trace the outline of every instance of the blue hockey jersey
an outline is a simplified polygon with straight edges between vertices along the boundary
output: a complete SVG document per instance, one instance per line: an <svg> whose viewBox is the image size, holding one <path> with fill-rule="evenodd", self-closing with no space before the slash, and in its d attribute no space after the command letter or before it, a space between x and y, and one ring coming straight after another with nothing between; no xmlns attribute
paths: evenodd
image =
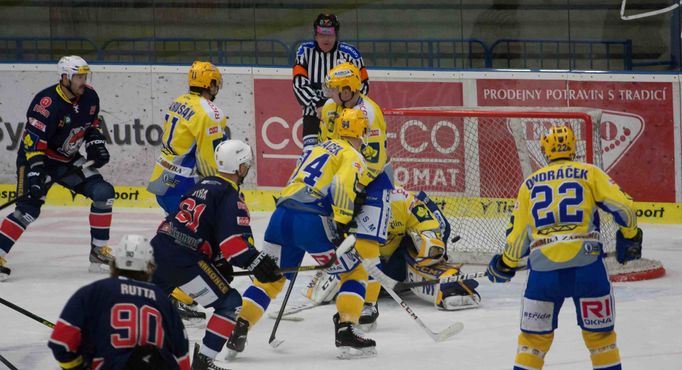
<svg viewBox="0 0 682 370"><path fill-rule="evenodd" d="M42 161L45 157L62 162L70 162L77 154L84 140L86 130L92 127L97 128L99 124L98 116L100 107L99 97L93 88L86 85L83 95L71 100L63 93L61 86L57 84L49 87L40 92L34 97L27 110L27 121L21 144L19 148L17 162L20 163Z"/></svg>
<svg viewBox="0 0 682 370"><path fill-rule="evenodd" d="M165 294L157 287L151 283L119 277L113 277L94 282L81 288L69 299L56 324L48 343L61 367L66 369L74 367L83 362L90 365L91 370L123 369L136 346L151 345L160 349L161 356L175 369L190 370L188 340L181 319Z"/></svg>
<svg viewBox="0 0 682 370"><path fill-rule="evenodd" d="M225 258L230 264L245 268L259 251L255 250L248 208L237 184L218 175L206 177L187 192L180 202L178 210L175 214L168 215L157 231L157 235L150 242L155 249L169 247L173 245L186 248L206 255L209 260L216 261Z"/></svg>

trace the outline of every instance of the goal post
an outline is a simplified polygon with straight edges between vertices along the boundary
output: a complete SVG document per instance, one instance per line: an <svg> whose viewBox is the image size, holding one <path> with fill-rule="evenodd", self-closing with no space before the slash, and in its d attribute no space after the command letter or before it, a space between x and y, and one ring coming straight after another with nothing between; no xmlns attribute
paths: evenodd
<svg viewBox="0 0 682 370"><path fill-rule="evenodd" d="M603 168L601 140L601 110L587 108L463 107L430 107L424 108L383 109L387 126L387 144L396 182L410 191L424 191L437 202L451 225L454 235L461 236L458 242L447 241L448 252L456 262L486 264L494 254L501 252L505 244L505 233L519 188L526 177L547 163L540 146L540 137L554 124L569 124L577 138L576 159ZM657 277L665 272L659 261L642 260L628 263L625 267L606 261L612 281L639 280ZM615 234L617 227L610 214L599 211L603 246L606 252L615 251Z"/></svg>

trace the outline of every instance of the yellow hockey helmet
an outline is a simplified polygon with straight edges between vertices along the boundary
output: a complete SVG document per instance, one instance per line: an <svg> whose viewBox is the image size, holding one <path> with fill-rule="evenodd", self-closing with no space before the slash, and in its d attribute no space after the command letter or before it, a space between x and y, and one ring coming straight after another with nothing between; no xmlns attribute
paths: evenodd
<svg viewBox="0 0 682 370"><path fill-rule="evenodd" d="M325 79L325 87L328 89L340 89L347 86L353 93L361 90L362 82L358 68L353 64L349 62L345 62L336 66L329 71Z"/></svg>
<svg viewBox="0 0 682 370"><path fill-rule="evenodd" d="M355 109L345 109L336 120L335 125L335 132L338 137L343 137L364 138L369 124L368 120L361 110Z"/></svg>
<svg viewBox="0 0 682 370"><path fill-rule="evenodd" d="M567 125L559 125L550 127L549 132L541 137L541 146L546 157L550 161L562 158L573 159L576 151L576 139L573 130Z"/></svg>
<svg viewBox="0 0 682 370"><path fill-rule="evenodd" d="M219 71L212 63L204 61L194 61L189 70L188 77L189 87L197 87L207 89L211 86L211 82L215 81L217 87L222 88L222 77Z"/></svg>

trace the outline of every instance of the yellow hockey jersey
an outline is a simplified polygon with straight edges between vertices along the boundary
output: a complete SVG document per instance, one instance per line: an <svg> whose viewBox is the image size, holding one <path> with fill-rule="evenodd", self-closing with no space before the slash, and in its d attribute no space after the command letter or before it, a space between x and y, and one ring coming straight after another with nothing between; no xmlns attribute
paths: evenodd
<svg viewBox="0 0 682 370"><path fill-rule="evenodd" d="M380 253L381 257L390 257L396 250L405 236L410 232L420 233L424 231L433 231L440 234L440 224L433 214L423 202L417 198L411 193L402 188L397 188L392 190L390 195L391 217L389 222L387 242L380 246ZM414 250L415 253L419 251Z"/></svg>
<svg viewBox="0 0 682 370"><path fill-rule="evenodd" d="M504 262L514 268L521 257L528 255L531 268L537 271L549 271L563 268L583 266L595 262L601 254L599 208L612 214L626 238L634 237L637 226L637 220L632 198L622 191L618 185L602 170L592 165L566 160L556 160L526 178L519 191L516 205L511 216L503 258Z"/></svg>
<svg viewBox="0 0 682 370"><path fill-rule="evenodd" d="M367 143L362 149L362 153L365 158L368 169L360 179L360 183L364 186L368 184L384 171L384 167L387 163L388 159L386 148L387 144L386 137L386 125L383 114L379 106L372 100L364 94L360 94L360 98L357 104L352 108L361 110L369 120ZM338 138L334 132L334 122L340 115L344 108L336 104L332 99L328 99L322 108L321 115L320 133L319 142L322 142L326 140Z"/></svg>
<svg viewBox="0 0 682 370"><path fill-rule="evenodd" d="M333 139L319 144L313 147L311 151L304 153L288 182L286 186L282 191L277 205L311 212L333 217L335 221L344 224L350 222L353 214L354 202L358 188L358 179L366 170L366 164L361 154L357 151L346 141Z"/></svg>
<svg viewBox="0 0 682 370"><path fill-rule="evenodd" d="M204 177L216 174L217 168L214 157L214 149L224 138L224 130L227 123L227 119L223 112L212 102L194 93L188 93L178 97L169 107L165 116L164 128L161 153L157 160L150 178L150 182L147 188L151 193L159 195L182 194L199 180Z"/></svg>

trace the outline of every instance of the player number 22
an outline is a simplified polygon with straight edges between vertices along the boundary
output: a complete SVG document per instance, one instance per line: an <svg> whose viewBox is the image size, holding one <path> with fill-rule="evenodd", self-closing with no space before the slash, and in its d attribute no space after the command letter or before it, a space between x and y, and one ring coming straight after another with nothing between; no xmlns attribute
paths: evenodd
<svg viewBox="0 0 682 370"><path fill-rule="evenodd" d="M578 224L583 222L583 217L584 211L579 209L575 210L584 200L584 189L578 182L564 182L557 189L557 194L555 195L552 186L541 184L534 186L531 192L531 199L532 205L531 212L537 228L541 228L547 226L561 224ZM552 205L556 199L558 202L558 217Z"/></svg>

